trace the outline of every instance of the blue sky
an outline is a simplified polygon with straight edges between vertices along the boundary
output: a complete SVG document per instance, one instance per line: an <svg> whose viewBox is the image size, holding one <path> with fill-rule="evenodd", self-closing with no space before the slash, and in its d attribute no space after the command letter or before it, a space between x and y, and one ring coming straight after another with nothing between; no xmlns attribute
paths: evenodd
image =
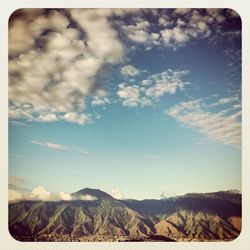
<svg viewBox="0 0 250 250"><path fill-rule="evenodd" d="M13 14L10 20L9 35L9 181L12 200L24 198L43 198L55 193L66 194L85 187L97 188L110 193L118 198L160 198L161 194L176 195L191 192L207 192L234 189L241 189L241 21L237 13L229 9L165 9L160 10L118 9L27 10L23 9Z"/></svg>

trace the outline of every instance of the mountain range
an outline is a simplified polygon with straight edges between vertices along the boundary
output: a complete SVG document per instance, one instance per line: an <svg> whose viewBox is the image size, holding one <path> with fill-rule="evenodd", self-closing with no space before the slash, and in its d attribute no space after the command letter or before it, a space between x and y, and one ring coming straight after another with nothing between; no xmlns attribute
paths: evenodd
<svg viewBox="0 0 250 250"><path fill-rule="evenodd" d="M47 201L27 200L9 204L9 230L11 235L16 239L20 241L227 241L235 239L240 234L241 228L241 193L233 191L223 191L211 193L190 193L185 195L159 200L154 199L138 200L131 199L123 200L119 200L100 190L95 189L86 188L71 194L72 200L64 201ZM92 197L92 199L83 199L83 197Z"/></svg>

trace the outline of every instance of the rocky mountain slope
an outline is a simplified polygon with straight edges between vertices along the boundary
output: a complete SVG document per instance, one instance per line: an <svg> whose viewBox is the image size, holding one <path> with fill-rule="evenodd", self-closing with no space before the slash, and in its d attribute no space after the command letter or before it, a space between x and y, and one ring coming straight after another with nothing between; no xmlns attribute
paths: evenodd
<svg viewBox="0 0 250 250"><path fill-rule="evenodd" d="M222 192L199 194L188 194L163 200L118 200L106 193L99 190L86 188L72 194L73 199L69 201L21 201L17 203L9 204L9 230L12 236L17 239L23 241L135 241L172 241L195 240L201 241L214 240L233 240L239 235L241 228L241 194L234 192ZM92 196L96 199L90 200L82 200L81 197Z"/></svg>

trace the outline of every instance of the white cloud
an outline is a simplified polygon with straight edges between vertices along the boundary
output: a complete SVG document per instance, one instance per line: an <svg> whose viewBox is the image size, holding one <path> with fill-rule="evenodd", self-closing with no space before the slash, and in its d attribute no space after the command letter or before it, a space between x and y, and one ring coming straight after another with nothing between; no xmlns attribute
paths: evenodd
<svg viewBox="0 0 250 250"><path fill-rule="evenodd" d="M166 94L171 94L171 95L175 94L177 90L183 90L185 86L190 82L184 82L182 78L190 72L186 70L180 70L182 71L167 69L166 71L159 73L153 74L149 76L145 79L141 81L142 87L137 85L132 85L130 86L125 83L119 84L117 94L121 99L124 106L131 107L141 106L143 107L147 106L151 106L155 100L161 97Z"/></svg>
<svg viewBox="0 0 250 250"><path fill-rule="evenodd" d="M33 116L28 112L17 107L14 109L13 110L11 106L9 109L9 118L18 119L22 118L23 119L28 119L26 120L31 121L33 120Z"/></svg>
<svg viewBox="0 0 250 250"><path fill-rule="evenodd" d="M132 65L127 65L121 68L121 73L125 76L135 76L139 74L140 74L140 72L137 68Z"/></svg>
<svg viewBox="0 0 250 250"><path fill-rule="evenodd" d="M235 101L238 101L238 98L236 97L227 97L219 99L218 103L221 104L226 104L231 103Z"/></svg>
<svg viewBox="0 0 250 250"><path fill-rule="evenodd" d="M179 47L186 45L186 43L194 39L209 38L209 41L213 41L218 40L219 37L228 36L239 36L242 32L239 30L229 31L223 31L223 25L226 19L225 14L222 9L207 9L203 11L196 9L182 9L181 8L173 10L173 18L172 22L169 22L168 18L162 17L159 18L158 21L160 25L166 27L160 31L161 39L160 39L164 46L171 48L175 50ZM230 12L228 15L230 16Z"/></svg>
<svg viewBox="0 0 250 250"><path fill-rule="evenodd" d="M151 41L151 37L149 32L148 30L150 26L150 24L148 21L141 19L137 18L139 19L136 19L134 24L132 24L128 25L124 23L122 27L124 31L128 38L134 42L143 44L148 43Z"/></svg>
<svg viewBox="0 0 250 250"><path fill-rule="evenodd" d="M236 109L241 109L241 104L237 104L233 105L233 108Z"/></svg>
<svg viewBox="0 0 250 250"><path fill-rule="evenodd" d="M111 13L107 11L100 9L93 10L87 9L89 10L77 9L72 9L70 12L75 21L80 25L87 34L88 38L88 46L92 54L97 58L101 58L110 63L114 63L121 62L123 58L124 52L123 44L119 41L117 33L112 27L108 21L107 18Z"/></svg>
<svg viewBox="0 0 250 250"><path fill-rule="evenodd" d="M55 114L43 114L45 115L40 115L37 120L39 121L46 122L51 122L58 121L59 119L59 117Z"/></svg>
<svg viewBox="0 0 250 250"><path fill-rule="evenodd" d="M164 44L167 46L180 45L186 43L188 40L189 42L190 37L186 31L186 30L179 27L175 27L172 29L165 29L161 31L161 35L163 39Z"/></svg>
<svg viewBox="0 0 250 250"><path fill-rule="evenodd" d="M145 79L141 81L141 83L143 86L147 86L151 84L153 82L149 79Z"/></svg>
<svg viewBox="0 0 250 250"><path fill-rule="evenodd" d="M65 150L65 151L69 150L68 146L64 145L57 144L48 142L45 143L45 144L47 147L59 150Z"/></svg>
<svg viewBox="0 0 250 250"><path fill-rule="evenodd" d="M93 97L93 99L91 103L92 106L98 106L108 104L110 103L110 100L109 99L104 97L104 98L97 97Z"/></svg>
<svg viewBox="0 0 250 250"><path fill-rule="evenodd" d="M72 200L72 198L70 194L63 192L59 192L60 201L61 200Z"/></svg>
<svg viewBox="0 0 250 250"><path fill-rule="evenodd" d="M135 85L131 86L119 85L119 91L118 89L117 94L122 100L123 98L123 105L131 107L136 106L138 105L139 101L140 90L139 90L138 86Z"/></svg>
<svg viewBox="0 0 250 250"><path fill-rule="evenodd" d="M160 34L156 33L151 33L151 36L153 40L158 40L160 36Z"/></svg>
<svg viewBox="0 0 250 250"><path fill-rule="evenodd" d="M70 113L66 113L63 118L67 121L72 123L76 123L80 125L83 125L89 122L90 122L90 118L87 115L83 114L79 114L75 112L68 112Z"/></svg>
<svg viewBox="0 0 250 250"><path fill-rule="evenodd" d="M154 74L150 76L146 79L142 81L142 85L150 85L150 86L144 89L146 96L153 97L160 97L164 95L165 94L175 94L178 89L183 90L185 85L190 84L187 82L183 82L182 77L186 75L190 72L186 70L178 71L174 71L170 69L169 69L165 71L160 73Z"/></svg>
<svg viewBox="0 0 250 250"><path fill-rule="evenodd" d="M241 114L241 110L233 113L224 112L224 110L217 113L210 111L204 110L203 106L210 106L197 101L191 101L189 102L184 102L177 105L166 111L166 114L169 115L188 127L195 129L202 134L206 135L210 139L221 143L227 145L231 145L235 147L239 148L241 144L241 120L240 122Z"/></svg>
<svg viewBox="0 0 250 250"><path fill-rule="evenodd" d="M82 195L78 198L77 199L85 201L93 201L98 199L94 196L87 194L86 195Z"/></svg>
<svg viewBox="0 0 250 250"><path fill-rule="evenodd" d="M33 140L31 141L30 142L30 143L35 144L42 146L46 146L46 144L42 142L34 140Z"/></svg>
<svg viewBox="0 0 250 250"><path fill-rule="evenodd" d="M110 195L114 198L120 200L124 199L124 196L121 190L119 189L112 189Z"/></svg>
<svg viewBox="0 0 250 250"><path fill-rule="evenodd" d="M88 153L85 149L81 147L65 145L59 144L48 142L42 142L34 140L33 140L31 141L30 142L30 143L39 145L39 146L51 148L56 150L69 151L76 152L82 154L88 154Z"/></svg>
<svg viewBox="0 0 250 250"><path fill-rule="evenodd" d="M41 200L48 201L52 199L52 197L51 193L46 190L43 186L39 186L35 188L34 188L31 193L30 197L32 198L30 199Z"/></svg>
<svg viewBox="0 0 250 250"><path fill-rule="evenodd" d="M24 193L21 193L16 190L12 189L9 189L9 202L17 202L23 200L32 200L51 201L58 201L62 200L67 201L74 200L93 201L98 199L94 196L90 195L81 195L80 197L76 198L71 196L71 194L67 193L66 193L62 191L58 193L52 193L47 190L44 186L38 186L34 188L33 187L32 191Z"/></svg>
<svg viewBox="0 0 250 250"><path fill-rule="evenodd" d="M17 190L9 189L8 194L8 198L10 202L21 200L23 198L22 194L16 191Z"/></svg>

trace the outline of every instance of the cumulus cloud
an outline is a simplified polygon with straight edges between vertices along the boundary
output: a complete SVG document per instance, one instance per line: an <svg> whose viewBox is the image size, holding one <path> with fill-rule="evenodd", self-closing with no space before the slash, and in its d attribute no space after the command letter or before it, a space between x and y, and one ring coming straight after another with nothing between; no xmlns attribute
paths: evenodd
<svg viewBox="0 0 250 250"><path fill-rule="evenodd" d="M124 199L124 196L121 190L119 189L112 189L110 195L114 198L120 200Z"/></svg>
<svg viewBox="0 0 250 250"><path fill-rule="evenodd" d="M80 147L65 145L59 144L48 142L44 142L33 140L31 141L30 142L30 143L39 145L39 146L51 148L56 150L69 151L76 152L82 154L88 154L88 153L84 148Z"/></svg>
<svg viewBox="0 0 250 250"><path fill-rule="evenodd" d="M181 44L187 42L190 38L188 34L187 34L185 30L179 27L175 27L172 29L165 29L161 31L161 35L165 44L168 45L171 43L177 44Z"/></svg>
<svg viewBox="0 0 250 250"><path fill-rule="evenodd" d="M140 91L137 85L129 86L123 85L125 84L120 84L119 87L119 91L118 89L117 94L122 100L123 98L123 105L126 106L133 107L138 105L140 101L139 97L140 93Z"/></svg>
<svg viewBox="0 0 250 250"><path fill-rule="evenodd" d="M83 125L91 122L91 118L86 114L74 112L68 112L63 115L55 114L44 114L35 119L33 118L32 120L43 122L49 122L62 121L66 121L71 123L75 123L81 125ZM100 99L100 101L106 99L105 97L104 99ZM100 103L99 105L101 105ZM96 102L97 104L97 101Z"/></svg>
<svg viewBox="0 0 250 250"><path fill-rule="evenodd" d="M204 104L199 100L194 101L183 102L173 107L166 111L166 114L176 119L181 123L188 127L195 129L199 132L204 135L209 139L226 145L231 145L239 149L241 145L241 111L237 110L233 112L228 112L228 110L222 110L218 112L213 112L205 109L204 107L209 107L209 105Z"/></svg>
<svg viewBox="0 0 250 250"><path fill-rule="evenodd" d="M160 73L153 74L148 76L147 78L142 80L141 83L142 86L134 85L128 85L124 83L119 84L117 94L121 99L124 106L131 107L141 106L143 107L152 105L155 99L159 99L161 97L166 94L171 94L171 95L175 94L177 90L182 91L189 82L183 81L183 77L189 73L189 71L185 70L178 71L178 70L167 69L167 70Z"/></svg>
<svg viewBox="0 0 250 250"><path fill-rule="evenodd" d="M45 115L40 115L37 120L43 122L51 122L58 121L59 119L59 117L55 114L43 114Z"/></svg>
<svg viewBox="0 0 250 250"><path fill-rule="evenodd" d="M82 125L86 124L86 123L90 122L90 118L85 114L81 114L74 112L68 112L70 113L66 113L63 117L64 120L72 123L76 123Z"/></svg>
<svg viewBox="0 0 250 250"><path fill-rule="evenodd" d="M31 199L40 200L48 201L52 199L52 197L51 193L46 190L43 186L39 186L35 188L34 188L31 193L30 195Z"/></svg>
<svg viewBox="0 0 250 250"><path fill-rule="evenodd" d="M63 192L59 192L60 201L61 200L72 200L72 196L70 194Z"/></svg>
<svg viewBox="0 0 250 250"><path fill-rule="evenodd" d="M147 43L152 39L148 30L150 26L150 23L146 20L145 20L138 18L139 19L135 19L134 23L128 25L124 23L122 27L124 31L128 38L134 42L139 43L143 43L141 44Z"/></svg>
<svg viewBox="0 0 250 250"><path fill-rule="evenodd" d="M167 47L175 50L180 47L185 46L189 41L194 40L208 38L210 42L215 42L221 37L227 37L227 39L241 35L241 30L237 27L234 29L229 31L224 28L223 25L227 19L234 18L238 16L229 10L219 9L211 9L213 8L205 9L188 9L177 8L170 14L159 17L158 21L159 25L165 27L160 31L161 37L160 41ZM171 18L171 23L169 20L169 15Z"/></svg>
<svg viewBox="0 0 250 250"><path fill-rule="evenodd" d="M139 74L140 74L140 70L139 70L135 67L132 65L127 65L121 68L121 73L125 76L135 76Z"/></svg>
<svg viewBox="0 0 250 250"><path fill-rule="evenodd" d="M154 83L154 84L145 89L145 93L147 96L160 97L164 95L165 94L175 94L178 89L183 90L185 85L189 84L189 83L182 80L182 77L188 74L190 72L186 70L180 71L174 71L170 69L167 70L161 73L151 75L147 80L150 82Z"/></svg>
<svg viewBox="0 0 250 250"><path fill-rule="evenodd" d="M8 194L8 198L10 202L18 201L22 199L23 197L21 193L20 193L15 190L11 189L9 189Z"/></svg>
<svg viewBox="0 0 250 250"><path fill-rule="evenodd" d="M52 10L45 14L44 9L37 12L33 10L29 11L24 10L20 10L22 15L14 15L11 19L9 34L9 52L10 56L9 65L9 86L10 118L34 121L49 122L62 120L83 125L90 120L85 113L85 100L88 95L98 95L103 88L102 85L96 82L96 76L100 77L102 71L107 65L122 62L124 55L124 47L118 37L117 32L107 19L113 12L104 10L71 9L64 12ZM77 25L73 26L69 26L70 22L69 15ZM63 14L67 11L67 15Z"/></svg>

